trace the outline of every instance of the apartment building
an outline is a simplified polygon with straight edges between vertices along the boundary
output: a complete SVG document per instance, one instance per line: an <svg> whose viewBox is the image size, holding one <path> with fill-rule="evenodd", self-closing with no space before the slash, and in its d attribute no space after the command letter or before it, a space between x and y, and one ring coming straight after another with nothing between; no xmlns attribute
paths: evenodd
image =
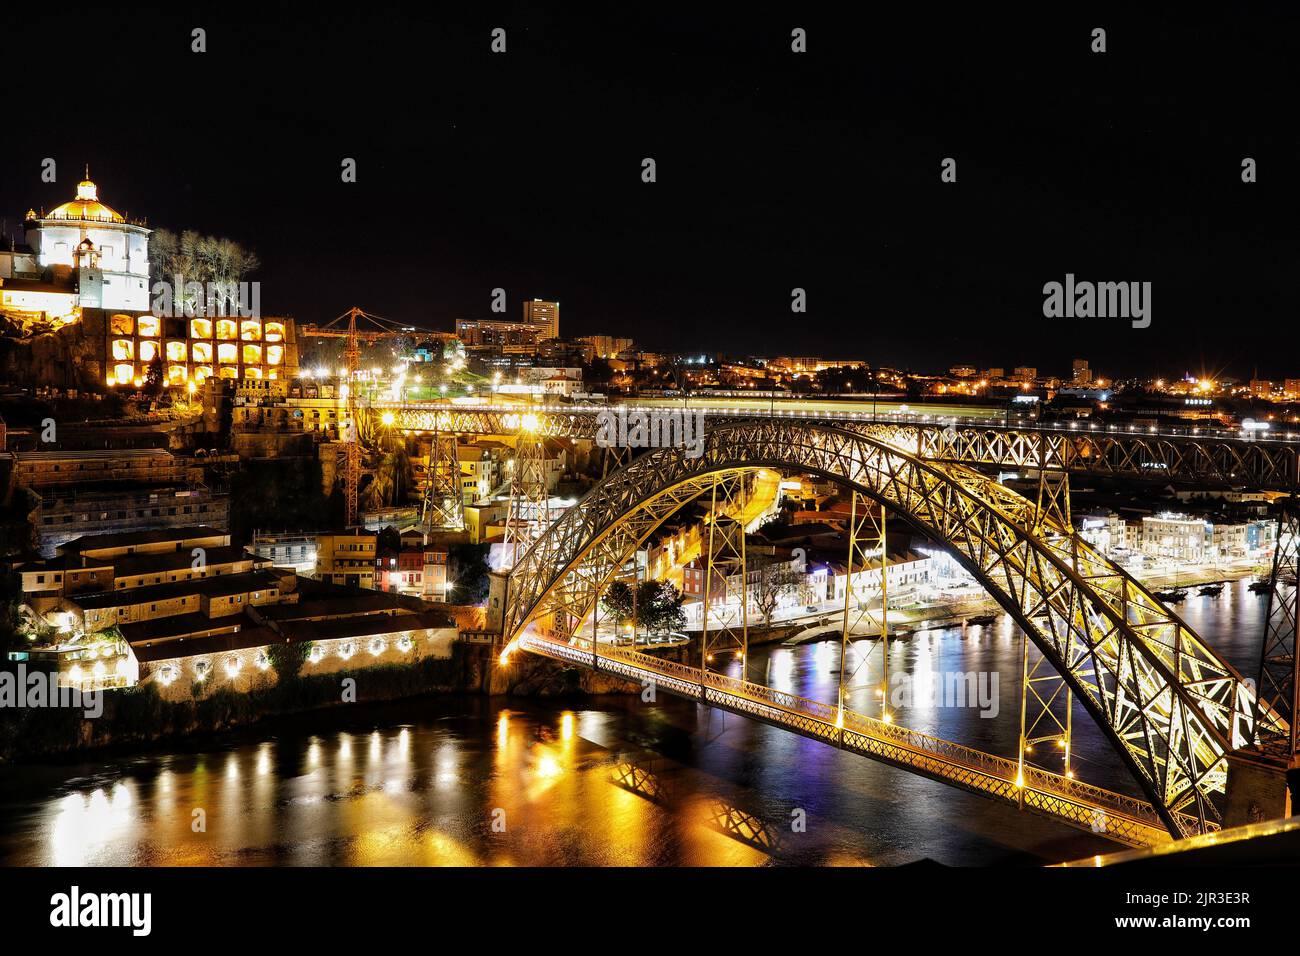
<svg viewBox="0 0 1300 956"><path fill-rule="evenodd" d="M377 536L373 533L347 533L343 534L324 534L316 536L316 557L314 577L318 580L334 584L373 589L375 585L375 568Z"/></svg>

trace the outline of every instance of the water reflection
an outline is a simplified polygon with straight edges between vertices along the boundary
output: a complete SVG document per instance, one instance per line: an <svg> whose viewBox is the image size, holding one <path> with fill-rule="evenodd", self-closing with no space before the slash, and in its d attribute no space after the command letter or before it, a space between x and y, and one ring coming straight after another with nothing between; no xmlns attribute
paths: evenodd
<svg viewBox="0 0 1300 956"><path fill-rule="evenodd" d="M951 864L1070 859L1114 850L1111 844L781 730L661 695L654 705L633 696L587 701L570 710L534 702L442 698L340 714L314 714L265 732L151 754L77 764L13 767L0 771L0 863L32 865L727 865L800 864L889 865L930 857ZM981 718L977 709L939 706L921 688L897 716L905 725L1004 754L1014 754L1018 727L1019 631L1004 617L988 627L920 632L890 646L890 669L919 674L974 670L1000 674L1003 701L996 719ZM1180 613L1240 669L1252 673L1265 604L1240 585L1227 587L1221 599L1190 597ZM748 671L784 691L833 703L839 683L839 641L752 649ZM1075 710L1072 764L1085 780L1132 791L1129 775L1090 718ZM846 658L851 708L878 714L884 655L877 641L852 641ZM627 787L616 771L627 764L647 769L642 787ZM791 828L796 814L806 821L805 833Z"/></svg>

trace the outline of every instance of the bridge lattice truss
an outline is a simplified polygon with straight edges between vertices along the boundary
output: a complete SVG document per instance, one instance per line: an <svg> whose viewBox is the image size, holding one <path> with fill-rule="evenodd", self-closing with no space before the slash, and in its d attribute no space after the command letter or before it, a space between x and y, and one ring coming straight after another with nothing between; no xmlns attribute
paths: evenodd
<svg viewBox="0 0 1300 956"><path fill-rule="evenodd" d="M947 461L1007 469L1042 468L1107 475L1175 480L1290 491L1300 483L1300 449L1293 443L1271 440L1253 440L1215 435L1162 435L1114 426L1041 428L989 425L870 422L849 418L785 415L761 420L838 427L884 440L933 461ZM490 407L382 404L378 407L394 411L396 427L417 432L439 431L467 434L511 435L520 429L522 413ZM597 433L597 409L551 410L530 413L542 436L594 439ZM711 410L706 413L711 427L754 418L752 411L739 416Z"/></svg>
<svg viewBox="0 0 1300 956"><path fill-rule="evenodd" d="M890 508L924 534L944 543L1015 619L1079 697L1134 773L1169 832L1175 836L1217 828L1227 777L1226 754L1254 739L1255 702L1251 687L1139 582L1053 521L1035 522L1035 504L960 463L927 461L878 437L837 428L779 421L748 421L709 430L702 455L693 459L672 448L644 455L608 477L537 539L512 572L504 628L508 641L532 631L560 643L572 641L614 575L663 521L722 478L760 468L788 469L818 475L856 489Z"/></svg>

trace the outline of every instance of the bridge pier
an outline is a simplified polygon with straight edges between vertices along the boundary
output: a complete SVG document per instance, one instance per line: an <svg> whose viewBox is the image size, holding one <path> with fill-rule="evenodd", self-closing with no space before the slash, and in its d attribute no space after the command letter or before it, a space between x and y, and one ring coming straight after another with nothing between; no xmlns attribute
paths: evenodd
<svg viewBox="0 0 1300 956"><path fill-rule="evenodd" d="M1296 789L1300 784L1300 771L1283 758L1263 752L1257 748L1248 747L1226 754L1229 768L1223 826L1227 828L1291 815L1293 807L1297 806Z"/></svg>

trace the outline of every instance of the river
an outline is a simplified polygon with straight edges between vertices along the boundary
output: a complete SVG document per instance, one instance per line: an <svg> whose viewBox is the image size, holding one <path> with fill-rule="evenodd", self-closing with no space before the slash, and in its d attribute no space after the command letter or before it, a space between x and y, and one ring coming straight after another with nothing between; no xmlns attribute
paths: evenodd
<svg viewBox="0 0 1300 956"><path fill-rule="evenodd" d="M953 865L1054 862L1118 849L1107 841L780 730L660 694L652 703L635 696L552 701L444 697L302 715L227 735L88 760L0 768L0 863L11 865L831 865L895 865L930 859ZM891 644L891 672L981 672L998 680L997 714L988 706L936 706L923 694L897 708L900 724L1014 757L1019 725L1020 632L1005 615L992 625L925 632ZM1266 601L1239 581L1216 599L1192 594L1179 610L1190 625L1247 676L1254 677ZM749 674L805 697L834 701L838 679L838 642L754 649ZM1072 765L1081 779L1113 789L1140 792L1099 731L1075 703ZM850 648L851 707L876 715L882 651L877 642L859 641ZM1062 758L1054 753L1043 765L1059 771Z"/></svg>

